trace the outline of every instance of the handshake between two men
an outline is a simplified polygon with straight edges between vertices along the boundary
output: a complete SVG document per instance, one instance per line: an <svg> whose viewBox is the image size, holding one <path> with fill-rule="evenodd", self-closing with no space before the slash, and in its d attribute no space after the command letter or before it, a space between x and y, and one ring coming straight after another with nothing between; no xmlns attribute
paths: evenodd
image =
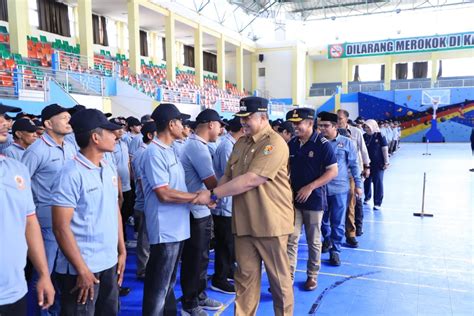
<svg viewBox="0 0 474 316"><path fill-rule="evenodd" d="M217 198L212 199L212 194L210 190L202 190L204 191L199 191L195 192L196 196L191 202L192 204L199 205L206 205L210 208L212 209L216 208L217 204Z"/></svg>

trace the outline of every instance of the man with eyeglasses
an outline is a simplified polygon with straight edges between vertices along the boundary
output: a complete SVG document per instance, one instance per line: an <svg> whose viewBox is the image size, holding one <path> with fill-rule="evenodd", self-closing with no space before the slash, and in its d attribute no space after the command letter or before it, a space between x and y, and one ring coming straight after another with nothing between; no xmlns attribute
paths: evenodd
<svg viewBox="0 0 474 316"><path fill-rule="evenodd" d="M328 249L330 252L330 264L336 266L341 264L340 259L341 243L345 233L345 229L344 225L350 185L349 184L349 170L355 182L355 192L356 196L362 196L362 183L356 147L350 138L340 135L337 128L338 118L337 114L326 112L322 112L318 114L320 120L318 125L324 137L328 139L336 155L338 167L338 175L327 184L327 192L328 210L323 214L322 235L324 239L323 246L324 250Z"/></svg>

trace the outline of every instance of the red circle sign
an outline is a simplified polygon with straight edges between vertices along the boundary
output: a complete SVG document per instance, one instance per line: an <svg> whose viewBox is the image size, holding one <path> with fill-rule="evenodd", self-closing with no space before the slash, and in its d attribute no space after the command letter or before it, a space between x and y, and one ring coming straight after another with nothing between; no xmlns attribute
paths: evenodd
<svg viewBox="0 0 474 316"><path fill-rule="evenodd" d="M330 47L330 51L329 52L331 57L334 58L340 58L343 54L344 50L343 46L339 44L335 44Z"/></svg>

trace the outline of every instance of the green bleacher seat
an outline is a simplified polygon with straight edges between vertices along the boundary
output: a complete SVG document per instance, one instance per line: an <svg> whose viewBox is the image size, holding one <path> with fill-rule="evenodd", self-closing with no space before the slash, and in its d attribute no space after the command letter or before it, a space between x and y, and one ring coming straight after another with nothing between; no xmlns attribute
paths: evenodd
<svg viewBox="0 0 474 316"><path fill-rule="evenodd" d="M48 41L46 37L47 36L41 35L40 36L40 41L43 43L47 43Z"/></svg>
<svg viewBox="0 0 474 316"><path fill-rule="evenodd" d="M38 38L36 37L31 37L31 40L35 43L39 42L38 41Z"/></svg>
<svg viewBox="0 0 474 316"><path fill-rule="evenodd" d="M7 28L5 27L7 26L0 26L0 33L2 33L7 34L8 32Z"/></svg>
<svg viewBox="0 0 474 316"><path fill-rule="evenodd" d="M11 53L7 51L3 51L2 54L2 58L5 59L10 59L11 57Z"/></svg>

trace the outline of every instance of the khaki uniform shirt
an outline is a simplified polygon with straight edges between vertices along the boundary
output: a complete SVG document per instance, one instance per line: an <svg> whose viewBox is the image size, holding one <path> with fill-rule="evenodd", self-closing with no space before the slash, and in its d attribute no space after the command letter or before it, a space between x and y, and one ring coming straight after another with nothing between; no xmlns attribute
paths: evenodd
<svg viewBox="0 0 474 316"><path fill-rule="evenodd" d="M292 192L290 187L288 167L289 150L285 140L268 126L254 136L241 137L235 145L224 174L230 179L251 172L269 179L265 183L244 193L233 197L233 212L232 223L233 233L238 236L271 237L286 235L293 233L294 229L294 212Z"/></svg>

